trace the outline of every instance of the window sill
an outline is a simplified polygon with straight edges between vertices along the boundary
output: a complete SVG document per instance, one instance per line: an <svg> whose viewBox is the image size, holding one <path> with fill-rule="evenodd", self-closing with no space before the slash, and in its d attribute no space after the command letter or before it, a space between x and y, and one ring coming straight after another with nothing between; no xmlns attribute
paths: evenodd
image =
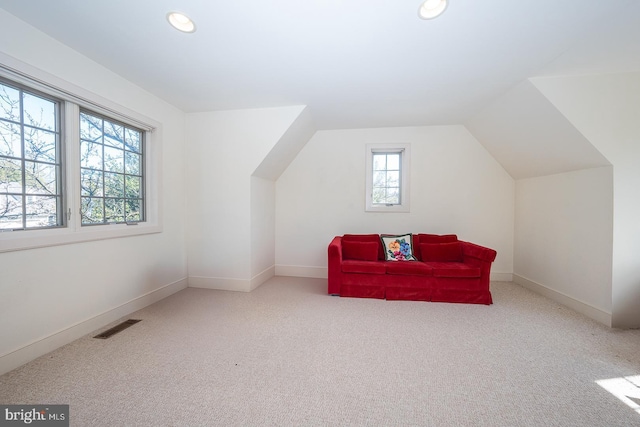
<svg viewBox="0 0 640 427"><path fill-rule="evenodd" d="M365 212L369 212L390 213L409 213L410 211L409 206L405 205L395 205L391 206L381 205L376 205L372 206L366 206Z"/></svg>
<svg viewBox="0 0 640 427"><path fill-rule="evenodd" d="M0 253L33 249L102 240L142 235L158 233L162 232L162 226L158 224L139 223L135 225L119 224L95 226L83 228L79 230L70 230L66 228L43 230L30 230L10 231L0 232Z"/></svg>

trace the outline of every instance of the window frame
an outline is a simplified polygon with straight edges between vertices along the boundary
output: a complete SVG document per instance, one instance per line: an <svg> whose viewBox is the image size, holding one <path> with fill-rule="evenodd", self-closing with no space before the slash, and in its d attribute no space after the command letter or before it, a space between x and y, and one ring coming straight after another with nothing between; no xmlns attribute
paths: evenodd
<svg viewBox="0 0 640 427"><path fill-rule="evenodd" d="M372 143L366 145L365 180L365 212L407 213L410 212L410 149L411 147L409 143ZM400 204L381 204L373 203L373 155L382 153L386 153L391 154L400 153Z"/></svg>
<svg viewBox="0 0 640 427"><path fill-rule="evenodd" d="M126 171L126 155L127 151L132 152L123 146L123 167L122 171L116 174L123 176L123 184L126 184L126 177L138 176L143 184L140 190L141 196L136 198L141 200L140 219L136 220L127 220L119 221L84 222L82 215L80 219L82 227L110 225L116 223L142 223L146 221L146 202L144 185L146 182L144 160L146 156L145 147L145 132L137 127L133 126L84 108L80 108L80 115L86 115L101 120L103 124L107 122L113 124L123 126L123 131L126 136L126 129L136 131L140 131L140 148L137 154L141 156L142 162L139 163L139 174L133 174ZM105 168L104 161L101 169L93 169L103 173L102 185L105 189L106 174L112 172ZM94 198L102 199L104 216L106 216L106 200L114 198L105 194ZM111 146L103 141L98 143L104 151ZM127 196L126 191L120 196L125 202L134 198ZM81 158L80 173L80 180L82 183L82 170L92 169L83 167ZM84 196L81 190L80 197L81 208ZM83 139L81 134L79 146L82 150ZM104 130L102 135L105 135Z"/></svg>
<svg viewBox="0 0 640 427"><path fill-rule="evenodd" d="M23 87L28 91L38 92L61 100L63 134L61 138L64 219L63 225L53 228L42 228L0 231L0 253L108 239L125 237L162 232L161 168L162 160L162 127L161 123L100 96L6 55L0 53L0 76L9 82ZM80 109L86 110L144 131L143 140L144 159L142 166L145 174L144 187L145 221L129 223L94 225L81 225L80 156Z"/></svg>
<svg viewBox="0 0 640 427"><path fill-rule="evenodd" d="M24 94L46 100L55 104L55 129L40 128L26 122L23 111L20 114L20 122L12 122L20 127L20 141L21 151L19 159L21 164L22 180L22 189L20 195L22 202L23 226L12 230L0 230L1 232L20 231L38 230L64 227L66 222L64 213L66 209L65 180L63 138L65 132L64 123L64 101L56 97L5 78L0 74L0 84L15 89L21 94L21 99ZM25 202L27 198L33 195L26 189L26 164L30 163L45 164L56 167L56 193L50 196L56 198L57 209L55 213L56 219L56 225L46 225L35 227L29 227L27 223ZM37 129L55 134L55 162L27 158L26 153L26 138L25 134L27 129ZM20 104L23 110L23 100ZM17 157L12 157L17 160Z"/></svg>

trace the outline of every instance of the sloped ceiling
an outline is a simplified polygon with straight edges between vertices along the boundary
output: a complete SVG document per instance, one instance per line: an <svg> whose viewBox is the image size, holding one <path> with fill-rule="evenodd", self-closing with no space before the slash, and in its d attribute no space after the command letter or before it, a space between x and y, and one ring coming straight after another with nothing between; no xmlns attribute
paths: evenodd
<svg viewBox="0 0 640 427"><path fill-rule="evenodd" d="M98 1L76 0L0 0L1 8L186 112L307 105L319 129L462 124L486 105L536 73L594 33L614 34L620 23L638 16L637 0L451 0L444 15L428 22L416 16L421 0L285 0L260 1L186 0L120 0ZM168 25L164 16L176 8L194 18L198 30L192 34L179 33ZM592 66L593 61L610 60L610 56L589 50L578 52L568 65ZM637 56L637 44L629 47L630 38L616 40L615 54ZM594 45L600 51L609 50L610 45L600 42ZM563 66L557 63L552 72L562 72Z"/></svg>
<svg viewBox="0 0 640 427"><path fill-rule="evenodd" d="M503 166L514 179L528 178L608 165L610 161L570 122L532 82L533 77L520 83L477 111L466 123L468 129ZM596 25L582 38L556 58L537 71L536 76L576 76L590 74L626 73L640 70L640 2L633 2L624 9L625 13L603 18L603 23Z"/></svg>
<svg viewBox="0 0 640 427"><path fill-rule="evenodd" d="M252 175L274 181L281 175L298 153L311 138L316 130L315 126L308 108L304 107L297 118L280 138L253 173Z"/></svg>
<svg viewBox="0 0 640 427"><path fill-rule="evenodd" d="M528 178L608 165L608 161L530 81L525 81L486 107L465 124L468 129L505 169L515 179Z"/></svg>

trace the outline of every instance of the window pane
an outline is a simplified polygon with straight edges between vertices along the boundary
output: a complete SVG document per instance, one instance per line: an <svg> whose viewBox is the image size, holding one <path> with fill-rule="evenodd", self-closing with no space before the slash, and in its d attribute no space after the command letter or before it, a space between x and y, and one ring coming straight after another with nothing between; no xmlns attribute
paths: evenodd
<svg viewBox="0 0 640 427"><path fill-rule="evenodd" d="M19 229L23 228L22 203L22 197L15 195L0 195L0 230L4 230Z"/></svg>
<svg viewBox="0 0 640 427"><path fill-rule="evenodd" d="M106 198L105 201L105 220L108 222L124 222L125 220L124 199L110 199Z"/></svg>
<svg viewBox="0 0 640 427"><path fill-rule="evenodd" d="M27 228L44 227L55 226L57 223L56 210L57 212L57 198L54 196L26 196L26 210Z"/></svg>
<svg viewBox="0 0 640 427"><path fill-rule="evenodd" d="M374 171L379 170L386 170L386 154L374 154L373 157L373 169Z"/></svg>
<svg viewBox="0 0 640 427"><path fill-rule="evenodd" d="M82 113L80 115L80 133L81 139L94 142L102 142L102 119Z"/></svg>
<svg viewBox="0 0 640 427"><path fill-rule="evenodd" d="M21 157L21 132L19 126L5 121L0 120L0 155L11 157Z"/></svg>
<svg viewBox="0 0 640 427"><path fill-rule="evenodd" d="M400 168L400 154L391 154L387 155L387 170L399 170Z"/></svg>
<svg viewBox="0 0 640 427"><path fill-rule="evenodd" d="M388 171L386 175L386 181L385 185L388 187L399 187L399 183L400 177L399 172L395 171Z"/></svg>
<svg viewBox="0 0 640 427"><path fill-rule="evenodd" d="M137 153L141 153L141 132L126 128L125 133L125 145L126 149Z"/></svg>
<svg viewBox="0 0 640 427"><path fill-rule="evenodd" d="M82 224L87 224L104 223L104 215L103 198L94 198L82 197L81 205L82 219Z"/></svg>
<svg viewBox="0 0 640 427"><path fill-rule="evenodd" d="M56 103L28 93L24 93L23 97L24 117L24 124L44 129L53 130L57 130L56 121Z"/></svg>
<svg viewBox="0 0 640 427"><path fill-rule="evenodd" d="M11 120L15 122L20 122L20 94L19 90L13 88L2 84L0 84L0 118Z"/></svg>
<svg viewBox="0 0 640 427"><path fill-rule="evenodd" d="M105 172L104 179L105 197L124 197L124 175L106 172Z"/></svg>
<svg viewBox="0 0 640 427"><path fill-rule="evenodd" d="M378 204L384 204L386 199L386 192L384 188L374 188L373 191L372 195L372 199L373 203Z"/></svg>
<svg viewBox="0 0 640 427"><path fill-rule="evenodd" d="M388 188L387 190L386 203L389 204L399 204L400 202L400 197L399 188Z"/></svg>
<svg viewBox="0 0 640 427"><path fill-rule="evenodd" d="M98 170L88 169L81 169L81 195L94 197L99 196L103 196L103 172Z"/></svg>
<svg viewBox="0 0 640 427"><path fill-rule="evenodd" d="M141 200L131 199L126 200L126 221L135 222L142 220L141 209Z"/></svg>
<svg viewBox="0 0 640 427"><path fill-rule="evenodd" d="M127 198L137 199L141 197L141 181L140 177L130 176L126 176L125 183L125 194Z"/></svg>
<svg viewBox="0 0 640 427"><path fill-rule="evenodd" d="M0 192L5 193L17 193L19 194L23 192L22 179L22 168L21 161L12 159L0 158Z"/></svg>
<svg viewBox="0 0 640 427"><path fill-rule="evenodd" d="M27 194L49 194L54 195L57 193L56 166L54 165L25 161L25 181L26 185L25 192Z"/></svg>
<svg viewBox="0 0 640 427"><path fill-rule="evenodd" d="M105 145L104 150L104 167L105 171L117 172L124 173L124 151L119 149L113 148Z"/></svg>
<svg viewBox="0 0 640 427"><path fill-rule="evenodd" d="M104 121L104 137L105 135L104 143L120 149L124 149L124 127L120 125L115 124L108 121Z"/></svg>
<svg viewBox="0 0 640 427"><path fill-rule="evenodd" d="M126 151L125 154L126 163L125 166L125 173L135 175L140 175L141 170L140 165L141 155Z"/></svg>
<svg viewBox="0 0 640 427"><path fill-rule="evenodd" d="M81 166L84 168L103 169L102 154L102 146L101 144L84 141L81 141Z"/></svg>
<svg viewBox="0 0 640 427"><path fill-rule="evenodd" d="M373 175L373 186L376 187L384 187L386 182L386 172L382 171L380 172L374 172Z"/></svg>
<svg viewBox="0 0 640 427"><path fill-rule="evenodd" d="M52 132L40 130L28 127L25 127L24 133L25 145L25 158L42 161L56 163L56 134Z"/></svg>

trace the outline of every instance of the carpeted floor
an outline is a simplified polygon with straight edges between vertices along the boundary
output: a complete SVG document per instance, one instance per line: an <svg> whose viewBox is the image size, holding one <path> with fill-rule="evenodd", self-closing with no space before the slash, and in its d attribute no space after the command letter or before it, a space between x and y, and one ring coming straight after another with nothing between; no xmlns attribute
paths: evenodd
<svg viewBox="0 0 640 427"><path fill-rule="evenodd" d="M600 380L640 375L640 330L612 330L547 299L511 283L492 282L493 306L339 298L326 295L326 280L276 277L249 294L189 288L127 317L143 320L105 341L91 338L112 324L0 377L0 404L70 404L71 426L562 426L640 426L640 406L633 407L633 399L620 400L595 382Z"/></svg>

